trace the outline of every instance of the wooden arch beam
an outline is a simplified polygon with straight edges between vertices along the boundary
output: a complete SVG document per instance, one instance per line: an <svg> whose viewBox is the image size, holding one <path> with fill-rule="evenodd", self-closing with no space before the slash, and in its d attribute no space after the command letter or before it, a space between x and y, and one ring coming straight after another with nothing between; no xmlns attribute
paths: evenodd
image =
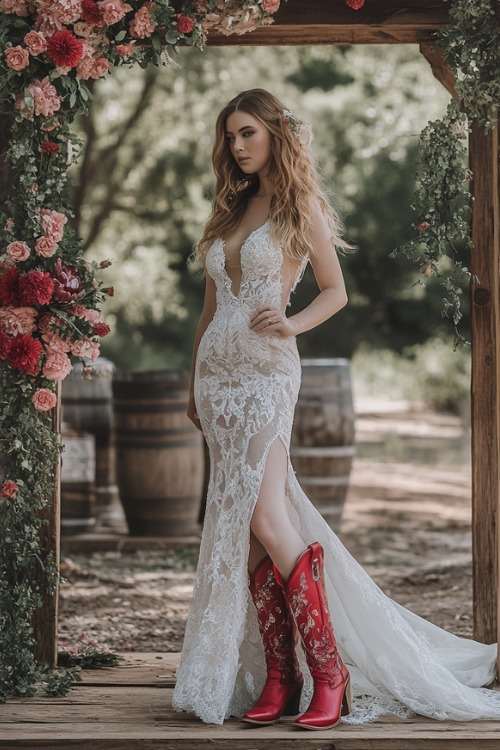
<svg viewBox="0 0 500 750"><path fill-rule="evenodd" d="M217 46L237 45L242 46L277 45L332 44L340 45L363 44L419 43L432 41L437 30L448 23L448 3L444 0L410 0L402 4L400 0L368 0L360 10L355 11L347 6L343 0L283 0L272 25L260 27L248 34L225 36L221 34L209 33L207 44Z"/></svg>

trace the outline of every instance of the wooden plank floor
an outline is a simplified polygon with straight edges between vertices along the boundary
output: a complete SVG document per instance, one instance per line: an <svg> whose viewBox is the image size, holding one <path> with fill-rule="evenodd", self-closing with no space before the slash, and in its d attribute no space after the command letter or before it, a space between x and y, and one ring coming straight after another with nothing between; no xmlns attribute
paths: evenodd
<svg viewBox="0 0 500 750"><path fill-rule="evenodd" d="M207 725L186 714L173 712L170 705L178 654L128 654L123 665L116 669L84 671L84 682L79 684L64 698L35 697L30 699L12 699L0 708L0 749L33 750L37 748L95 750L415 750L500 750L500 722L482 721L461 723L431 721L420 717L410 720L401 720L389 716L375 723L357 727L345 725L323 732L309 732L292 729L290 718L268 728L251 727L235 719L227 721L223 726Z"/></svg>

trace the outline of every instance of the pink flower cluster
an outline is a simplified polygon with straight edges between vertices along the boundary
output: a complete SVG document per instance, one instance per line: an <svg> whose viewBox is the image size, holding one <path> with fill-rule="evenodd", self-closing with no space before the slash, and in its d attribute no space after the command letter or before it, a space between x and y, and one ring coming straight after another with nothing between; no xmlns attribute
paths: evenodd
<svg viewBox="0 0 500 750"><path fill-rule="evenodd" d="M55 87L50 81L48 77L41 79L37 79L28 85L27 88L31 95L31 101L27 101L23 92L19 92L16 98L15 105L23 118L33 120L35 116L41 115L45 117L51 117L54 113L60 109L62 100L58 95Z"/></svg>

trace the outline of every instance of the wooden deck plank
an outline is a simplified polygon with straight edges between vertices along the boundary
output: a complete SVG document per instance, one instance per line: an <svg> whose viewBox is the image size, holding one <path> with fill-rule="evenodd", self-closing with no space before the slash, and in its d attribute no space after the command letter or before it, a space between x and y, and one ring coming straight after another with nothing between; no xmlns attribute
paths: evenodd
<svg viewBox="0 0 500 750"><path fill-rule="evenodd" d="M140 686L163 687L173 687L175 683L175 674L179 660L179 653L129 653L122 653L124 660L118 667L82 671L82 686Z"/></svg>
<svg viewBox="0 0 500 750"><path fill-rule="evenodd" d="M15 698L0 707L0 748L11 750L35 750L39 748L58 750L197 750L242 750L477 750L499 750L500 724L492 721L456 722L432 721L421 717L405 720L389 715L374 723L356 727L342 724L334 729L319 733L296 730L291 725L292 719L288 718L271 727L253 727L233 718L221 726L204 724L193 716L173 711L171 704L173 680L179 654L127 653L123 665L115 669L84 671L84 682L76 685L69 695L62 698L51 698L40 695L30 699Z"/></svg>

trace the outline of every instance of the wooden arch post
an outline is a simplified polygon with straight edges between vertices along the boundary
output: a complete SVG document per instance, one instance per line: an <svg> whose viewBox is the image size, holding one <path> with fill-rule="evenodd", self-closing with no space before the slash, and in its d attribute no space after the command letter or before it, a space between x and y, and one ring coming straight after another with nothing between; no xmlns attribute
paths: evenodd
<svg viewBox="0 0 500 750"><path fill-rule="evenodd" d="M471 167L474 173L472 219L474 248L472 254L472 270L480 282L473 288L472 309L473 346L472 353L472 518L474 587L474 616L475 638L490 643L500 640L500 598L498 594L499 570L500 468L500 318L498 172L498 130L486 135L482 128L474 126L470 141ZM453 87L453 79L447 66L437 59L431 47L435 32L448 23L448 3L444 0L408 0L404 5L398 0L369 0L361 10L354 12L339 0L286 0L276 15L274 23L243 36L210 35L208 43L212 46L238 45L242 46L323 44L330 45L373 44L420 44L435 73L450 91ZM44 605L38 613L38 632L44 631L46 645L57 641L57 607ZM50 542L57 554L60 537L51 535ZM45 646L49 662L55 649Z"/></svg>

